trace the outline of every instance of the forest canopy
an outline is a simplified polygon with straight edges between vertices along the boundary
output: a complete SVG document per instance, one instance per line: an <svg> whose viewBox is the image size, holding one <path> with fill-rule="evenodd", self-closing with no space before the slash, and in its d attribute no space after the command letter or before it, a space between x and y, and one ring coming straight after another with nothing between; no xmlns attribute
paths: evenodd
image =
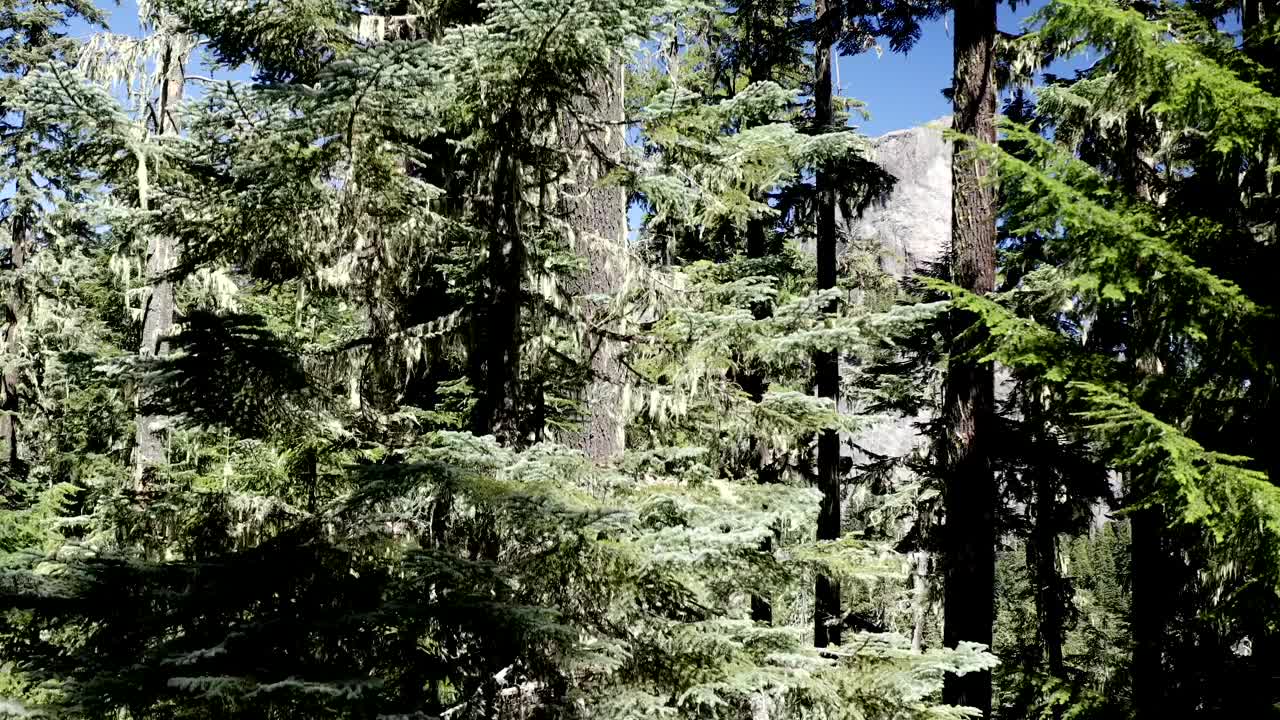
<svg viewBox="0 0 1280 720"><path fill-rule="evenodd" d="M1277 318L1280 7L1269 2L1054 0L1034 3L1019 27L1001 27L995 0L410 0L0 0L0 717L100 720L670 718L748 720L1280 718L1280 470ZM857 82L833 81L843 57L918 52L922 38L944 30L952 55L948 86L910 88L923 106L944 92L950 117L880 139L866 136Z"/></svg>

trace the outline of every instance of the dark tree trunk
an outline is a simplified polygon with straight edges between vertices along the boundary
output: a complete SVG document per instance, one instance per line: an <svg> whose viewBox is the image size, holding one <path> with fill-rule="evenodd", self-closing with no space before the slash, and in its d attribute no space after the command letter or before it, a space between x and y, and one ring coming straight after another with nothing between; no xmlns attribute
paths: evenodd
<svg viewBox="0 0 1280 720"><path fill-rule="evenodd" d="M815 7L817 34L815 45L815 130L819 132L830 130L834 123L831 54L839 13L834 11L834 0L818 0ZM822 499L818 520L817 539L834 541L841 535L841 491L839 473L840 446L838 432L826 429L819 434L817 446L818 483ZM816 247L817 287L821 290L835 288L837 279L836 252L836 190L833 179L825 169L819 168L815 177L817 228ZM819 574L815 586L815 646L822 647L840 642L842 613L839 580ZM818 396L839 402L839 370L837 353L824 351L814 357ZM825 312L834 312L835 307L827 306Z"/></svg>
<svg viewBox="0 0 1280 720"><path fill-rule="evenodd" d="M9 475L13 477L20 477L22 473L19 433L20 429L20 372L18 359L22 326L26 315L26 303L23 280L21 276L31 245L30 217L25 208L16 208L11 216L11 252L9 270L15 275L5 310L4 348L7 361L3 372L2 385L3 400L0 404L0 434L5 444Z"/></svg>
<svg viewBox="0 0 1280 720"><path fill-rule="evenodd" d="M771 79L774 73L774 60L771 55L760 51L768 41L767 32L760 29L761 21L756 3L750 3L746 48L751 54L748 81L754 83ZM764 440L753 436L748 454L758 484L770 484L778 482L779 474L772 464L770 450ZM768 228L763 219L756 218L749 221L746 232L746 256L751 260L761 259L769 255ZM771 384L761 368L750 368L740 375L738 382L754 403L760 404ZM772 605L769 598L754 593L751 598L751 620L770 625L773 620ZM773 314L769 303L758 303L751 309L756 320L766 319ZM765 555L773 553L774 542L780 539L780 534L775 527L774 536L766 538L759 548Z"/></svg>
<svg viewBox="0 0 1280 720"><path fill-rule="evenodd" d="M760 484L771 484L779 481L778 473L772 466L769 449L759 437L752 437L747 457L753 466L756 482ZM750 397L753 403L760 403L768 389L769 383L761 370L756 369L743 373L738 379L738 383ZM764 240L765 229L762 223L753 220L748 229L748 257L759 258L765 255ZM771 625L773 619L771 599L754 593L751 598L751 620ZM760 551L766 555L773 552L774 542L780 537L776 527L773 537L768 537L761 543ZM771 308L765 304L752 309L756 319L762 319L771 315Z"/></svg>
<svg viewBox="0 0 1280 720"><path fill-rule="evenodd" d="M962 355L969 347L954 341L945 384L941 457L944 471L945 537L944 645L952 648L963 640L991 646L994 615L995 528L996 490L988 454L994 407L993 368L988 364L977 364ZM954 130L972 139L954 142L952 173L953 191L951 269L953 283L980 295L993 291L995 274L996 206L994 188L986 182L990 164L972 154L973 143L995 143L996 94L995 77L996 6L994 0L962 0L954 6ZM987 672L945 676L944 702L974 707L989 717L992 701L991 674ZM952 332L957 336L976 321L974 317L958 313L952 317Z"/></svg>
<svg viewBox="0 0 1280 720"><path fill-rule="evenodd" d="M502 150L494 163L492 223L487 250L487 291L489 295L480 343L471 350L479 361L480 389L473 416L473 431L477 434L491 434L506 445L520 442L519 407L519 372L522 341L521 332L522 285L525 251L519 218L523 192L520 163L511 153ZM514 139L520 124L518 119L509 118L505 126L507 136Z"/></svg>
<svg viewBox="0 0 1280 720"><path fill-rule="evenodd" d="M1165 632L1168 619L1169 595L1175 588L1167 574L1172 569L1164 545L1165 523L1163 507L1157 502L1130 514L1131 592L1131 624L1134 645L1132 674L1135 717L1139 720L1152 720L1166 716L1168 686L1164 680ZM1123 163L1120 168L1121 178L1127 192L1138 201L1150 204L1153 199L1151 184L1152 168L1144 156L1146 144L1142 118L1134 111L1127 116ZM1134 304L1131 315L1130 340L1135 356L1134 367L1136 376L1141 380L1160 374L1162 370L1159 360L1162 333L1145 305ZM1131 504L1143 501L1151 492L1147 473L1140 470L1125 477L1125 491Z"/></svg>
<svg viewBox="0 0 1280 720"><path fill-rule="evenodd" d="M1278 63L1276 39L1268 25L1275 22L1275 0L1243 0L1241 7L1241 25L1244 49L1250 58L1269 69L1275 69ZM1264 77L1262 85L1269 90L1274 90L1276 80Z"/></svg>
<svg viewBox="0 0 1280 720"><path fill-rule="evenodd" d="M1057 528L1055 513L1058 486L1053 473L1040 469L1035 478L1035 506L1031 541L1028 545L1035 587L1035 598L1039 639L1043 650L1048 674L1055 678L1064 679L1063 650L1063 618L1064 614L1061 579L1057 559Z"/></svg>
<svg viewBox="0 0 1280 720"><path fill-rule="evenodd" d="M561 127L562 144L573 160L565 205L568 223L573 232L575 252L587 259L587 272L570 280L567 288L583 308L588 329L582 337L589 348L591 376L583 395L581 431L562 439L569 445L578 448L600 463L620 456L624 446L620 385L623 374L620 346L589 327L603 320L605 308L586 297L608 295L617 291L625 262L626 212L626 191L620 187L604 185L600 181L621 158L624 147L623 81L625 68L620 62L610 73L594 78L586 94L575 103Z"/></svg>
<svg viewBox="0 0 1280 720"><path fill-rule="evenodd" d="M1167 567L1163 545L1164 521L1161 507L1153 506L1136 511L1130 516L1132 593L1131 622L1134 643L1132 676L1135 713L1136 720L1156 720L1167 717L1164 699L1167 691L1163 676L1166 607L1170 600L1164 578Z"/></svg>
<svg viewBox="0 0 1280 720"><path fill-rule="evenodd" d="M139 355L145 360L168 354L168 338L173 328L175 309L174 285L170 276L176 262L176 247L173 238L149 232L145 271L150 284L143 306L142 333ZM161 59L163 81L155 120L154 133L161 135L178 133L177 111L183 96L187 50L178 46L181 40L170 40ZM150 406L148 389L144 385L139 394L140 411L136 421L135 477L141 489L148 469L167 462L166 434L163 428L164 417ZM150 210L149 188L139 187L140 203L144 211Z"/></svg>

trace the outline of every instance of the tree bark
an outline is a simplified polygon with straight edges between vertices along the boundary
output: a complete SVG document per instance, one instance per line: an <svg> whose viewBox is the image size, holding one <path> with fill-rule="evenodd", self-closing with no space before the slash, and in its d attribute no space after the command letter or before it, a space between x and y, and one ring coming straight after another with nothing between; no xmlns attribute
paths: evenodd
<svg viewBox="0 0 1280 720"><path fill-rule="evenodd" d="M1164 581L1166 563L1163 545L1164 518L1160 506L1153 506L1136 511L1131 516L1131 557L1132 593L1131 622L1134 643L1132 676L1135 714L1136 720L1156 720L1167 717L1164 700L1166 689L1163 678L1165 621L1168 589Z"/></svg>
<svg viewBox="0 0 1280 720"><path fill-rule="evenodd" d="M1057 498L1057 484L1051 472L1039 469L1035 479L1035 509L1032 528L1032 538L1029 544L1032 575L1034 579L1038 634L1045 658L1048 674L1055 678L1064 679L1063 648L1063 609L1062 586L1057 557L1057 529L1054 510Z"/></svg>
<svg viewBox="0 0 1280 720"><path fill-rule="evenodd" d="M623 100L624 66L620 63L610 72L593 79L587 94L575 102L571 113L567 113L561 128L561 141L573 160L565 190L567 221L572 231L575 251L587 260L587 272L569 280L568 289L583 309L587 328L583 339L589 350L591 376L583 394L581 429L563 438L567 445L579 448L598 463L616 458L624 450L624 433L619 382L624 375L619 344L590 329L604 319L605 304L590 297L614 294L619 288L626 248L626 189L601 184L601 180L622 157L625 130Z"/></svg>
<svg viewBox="0 0 1280 720"><path fill-rule="evenodd" d="M954 340L944 390L942 454L946 516L945 537L944 645L952 648L963 640L991 646L994 611L996 490L987 449L994 411L994 382L991 364L977 364L963 355L972 346ZM960 0L954 7L954 128L969 139L959 139L954 143L952 170L953 196L951 266L952 282L969 291L982 295L993 291L995 276L996 206L994 188L986 181L990 164L972 154L973 143L995 143L996 86L995 81L996 6L994 0ZM988 671L961 676L948 674L944 682L944 702L974 707L989 717L992 704L991 676ZM977 320L970 315L957 313L951 317L952 332L957 336Z"/></svg>
<svg viewBox="0 0 1280 720"><path fill-rule="evenodd" d="M912 553L913 615L912 642L912 653L922 653L924 649L924 637L929 596L928 587L929 553L924 550L918 550Z"/></svg>
<svg viewBox="0 0 1280 720"><path fill-rule="evenodd" d="M523 194L520 162L511 152L500 150L495 161L492 181L493 219L487 250L487 279L488 305L480 344L471 350L480 362L478 370L482 381L473 416L473 433L492 434L503 444L514 445L520 441L519 401L520 397L519 374L522 340L521 329L522 289L525 261L525 248L520 223L520 208ZM510 116L505 123L506 136L514 140L521 125L519 118Z"/></svg>
<svg viewBox="0 0 1280 720"><path fill-rule="evenodd" d="M2 380L2 400L0 407L0 434L5 444L9 475L18 478L22 472L20 456L20 413L21 409L19 395L20 375L19 362L21 331L26 315L26 300L22 272L31 248L30 216L25 208L15 208L11 218L11 252L9 268L14 277L5 310L6 324L3 335L4 351L6 360Z"/></svg>
<svg viewBox="0 0 1280 720"><path fill-rule="evenodd" d="M145 360L166 355L169 351L167 338L173 329L175 310L174 284L169 276L176 265L176 246L173 238L157 233L149 233L145 271L150 284L143 306L142 333L139 355ZM189 51L184 38L178 36L167 41L161 60L162 84L154 130L157 135L176 134L180 131L176 114L183 97L186 61ZM141 489L149 470L167 462L166 433L163 427L166 418L148 404L149 389L144 384L139 393L140 410L136 422L135 479ZM140 176L139 198L142 212L150 212L149 189L145 184L147 175L144 171Z"/></svg>
<svg viewBox="0 0 1280 720"><path fill-rule="evenodd" d="M834 0L818 0L815 6L817 34L815 44L814 125L817 132L828 131L834 125L831 53L839 14L833 10ZM822 497L818 520L817 540L837 540L841 533L841 492L839 474L840 442L836 430L824 430L818 435L817 448L818 482ZM835 288L837 279L836 236L836 190L833 179L826 169L819 167L815 176L817 233L816 242L817 286L819 290ZM816 578L814 631L815 645L821 647L840 643L842 614L839 580L821 574ZM833 352L816 353L814 361L818 395L839 404L839 356ZM836 309L833 302L823 309L829 314Z"/></svg>
<svg viewBox="0 0 1280 720"><path fill-rule="evenodd" d="M1131 593L1131 622L1134 646L1132 661L1133 695L1136 720L1154 720L1167 717L1166 688L1164 681L1165 632L1168 616L1168 595L1173 589L1166 574L1170 569L1168 553L1164 547L1165 523L1163 506L1156 504L1134 511L1130 517ZM1128 193L1142 203L1152 203L1151 166L1143 155L1146 144L1140 118L1136 112L1130 112L1127 117L1124 156L1121 179ZM1152 319L1146 305L1135 304L1132 309L1131 341L1136 352L1133 371L1140 380L1160 374L1162 369L1159 359L1162 332ZM1131 503L1144 500L1151 491L1146 473L1139 470L1125 476L1125 490Z"/></svg>

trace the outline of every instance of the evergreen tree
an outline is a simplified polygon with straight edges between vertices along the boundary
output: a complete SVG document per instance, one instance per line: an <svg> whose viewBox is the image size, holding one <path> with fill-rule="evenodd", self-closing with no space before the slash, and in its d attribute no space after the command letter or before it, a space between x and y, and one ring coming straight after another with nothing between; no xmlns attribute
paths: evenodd
<svg viewBox="0 0 1280 720"><path fill-rule="evenodd" d="M1269 450L1244 438L1224 418L1256 417L1267 405L1250 392L1254 375L1272 363L1267 346L1253 344L1270 303L1266 289L1236 269L1269 253L1242 205L1266 204L1264 192L1240 203L1248 172L1267 153L1271 97L1253 81L1255 69L1204 16L1183 8L1147 9L1152 18L1113 3L1053 3L1040 13L1036 31L1021 43L1026 61L1098 46L1103 58L1078 79L1053 83L1039 92L1037 113L1053 131L1052 144L1015 125L1005 131L1027 154L993 153L1005 195L1005 226L1022 236L1039 236L1036 267L991 305L965 293L962 305L979 310L994 336L988 356L1060 389L1058 422L1092 436L1105 463L1127 477L1133 531L1134 627L1134 704L1143 715L1174 707L1205 715L1268 707L1265 692L1243 691L1218 671L1225 666L1237 668L1238 677L1256 677L1265 661L1241 650L1242 631L1270 601L1257 594L1246 602L1231 589L1271 587L1269 530L1242 535L1234 529L1244 516L1252 529L1270 526L1273 487L1263 461ZM1053 314L1034 319L1025 310L1037 304Z"/></svg>
<svg viewBox="0 0 1280 720"><path fill-rule="evenodd" d="M990 646L994 619L996 490L990 464L994 411L994 379L991 364L970 355L973 341L965 331L971 320L959 315L952 324L952 335L962 341L952 348L945 384L941 460L944 474L945 552L944 642L950 647L964 641ZM989 0L954 4L954 32L953 129L957 133L952 164L952 196L951 279L960 287L981 297L995 289L996 204L988 160L973 150L976 143L995 143L996 85L996 4ZM990 675L949 676L944 694L948 702L975 707L985 714L992 712Z"/></svg>
<svg viewBox="0 0 1280 720"><path fill-rule="evenodd" d="M823 314L836 292L812 292L812 267L781 241L807 223L795 213L776 230L793 288L712 263L673 271L636 267L617 306L637 315L584 328L568 301L583 270L556 186L574 176L562 121L625 51L683 8L640 3L497 2L477 7L303 3L284 6L173 0L160 8L225 66L252 63L259 85L213 83L185 104L182 134L145 133L109 89L64 64L52 64L27 84L26 106L56 118L69 136L98 138L105 151L81 156L87 171L108 177L114 212L93 227L125 239L173 238L176 323L168 355L97 363L108 382L146 386L140 411L170 418L173 451L150 471L143 506L118 470L100 473L84 531L54 552L19 557L0 582L5 599L4 655L29 687L25 703L69 717L439 717L738 717L766 706L780 717L959 717L965 712L936 704L942 673L990 667L992 659L972 648L913 654L899 635L865 635L855 647L820 655L809 643L808 612L768 627L749 620L749 593L794 598L820 574L852 582L899 576L900 564L887 549L859 542L814 543L818 499L804 476L765 486L735 468L733 447L753 434L802 459L815 432L843 424L832 402L780 385L752 403L736 390L727 359L739 358L807 387L812 353L851 350L874 325L866 313ZM645 132L676 152L632 167L628 180L689 238L688 208L726 233L758 207L746 198L797 182L824 159L856 154L862 145L850 131L806 135L797 125L797 92L760 82L718 104L687 103L676 88L648 104ZM628 355L634 449L608 465L544 440L579 417L572 403L591 363L583 337L622 334L637 327ZM776 312L756 319L751 308L775 296ZM774 533L788 541L759 552ZM680 303L661 287L684 287Z"/></svg>
<svg viewBox="0 0 1280 720"><path fill-rule="evenodd" d="M815 180L817 290L835 289L837 277L836 235L836 191L833 185L834 178L825 167L819 166ZM819 515L818 540L837 540L841 537L842 494L839 474L840 438L833 428L820 433L817 442L817 484L823 495L823 504ZM824 0L815 3L815 37L814 126L827 129L833 125L833 104L831 55L835 37L833 30L838 17ZM840 644L842 616L839 584L831 578L819 574L816 582L814 643L819 647ZM815 382L819 396L839 407L839 357L833 350L815 354ZM835 310L835 304L829 304L823 311L829 314Z"/></svg>

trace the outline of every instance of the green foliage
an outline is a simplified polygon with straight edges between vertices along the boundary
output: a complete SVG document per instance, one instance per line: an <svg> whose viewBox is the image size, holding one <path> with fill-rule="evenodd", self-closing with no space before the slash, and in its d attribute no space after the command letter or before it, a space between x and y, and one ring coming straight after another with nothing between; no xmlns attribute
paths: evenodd
<svg viewBox="0 0 1280 720"><path fill-rule="evenodd" d="M822 654L810 646L805 594L818 573L870 592L889 591L904 575L903 557L881 538L813 542L817 497L806 485L808 442L818 428L853 429L856 419L807 393L808 358L814 351L862 352L890 321L853 301L823 310L843 292L813 293L810 260L789 246L805 236L811 173L819 165L847 175L853 208L884 183L856 132L808 133L800 91L770 81L742 84L712 103L672 85L642 90L641 146L608 181L626 182L652 210L643 244L669 232L696 265L651 268L615 249L626 276L602 317L585 318L569 280L584 271L558 197L572 161L556 130L601 75L684 15L685 5L658 2L246 3L168 0L140 8L149 37L97 36L78 58L50 57L18 84L23 111L54 119L39 155L64 164L78 192L57 197L31 276L41 291L30 320L38 402L23 411L25 430L38 438L24 507L0 524L7 559L0 571L4 714L43 712L69 718L362 717L740 717L766 708L776 718L954 718L970 714L936 702L943 673L987 670L995 660L977 646L915 652L900 634L865 632ZM590 376L592 333L624 341L631 451L607 465L549 441L575 422L580 385ZM259 84L208 83L180 109L182 134L150 132L156 53L198 46L218 69L252 63ZM143 247L156 237L176 242L177 326L160 358L134 357L145 290ZM129 472L133 414L164 416L168 462L144 473ZM763 442L778 456L782 482L761 484L741 464L743 450ZM806 74L802 36L775 50L791 84ZM752 596L779 597L778 624L750 620ZM773 385L754 400L741 385L744 372L767 373ZM767 253L740 251L765 222ZM720 251L695 247L700 232L716 233ZM885 286L870 270L852 282Z"/></svg>

